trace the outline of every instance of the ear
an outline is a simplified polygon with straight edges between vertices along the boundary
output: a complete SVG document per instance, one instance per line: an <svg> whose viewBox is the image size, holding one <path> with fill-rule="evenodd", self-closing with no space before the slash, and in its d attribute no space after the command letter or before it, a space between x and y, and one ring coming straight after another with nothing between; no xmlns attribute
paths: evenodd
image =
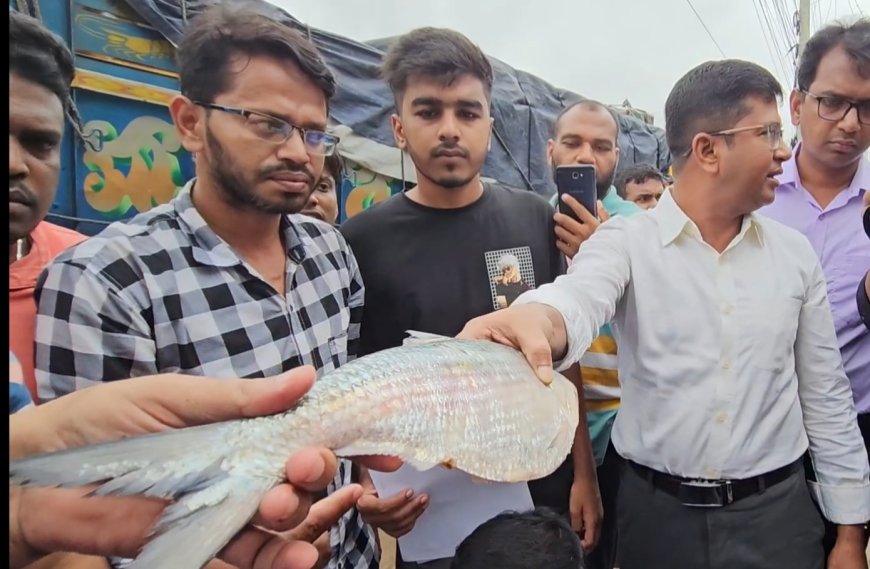
<svg viewBox="0 0 870 569"><path fill-rule="evenodd" d="M553 154L555 145L555 141L552 139L548 139L547 142L546 154L548 163L553 164L554 163Z"/></svg>
<svg viewBox="0 0 870 569"><path fill-rule="evenodd" d="M616 159L614 167L614 172L618 169L621 153L620 155L620 150L618 146L617 147L616 145L615 150Z"/></svg>
<svg viewBox="0 0 870 569"><path fill-rule="evenodd" d="M205 116L204 109L196 105L189 99L181 94L172 99L169 106L169 110L183 146L189 153L202 152L205 147L205 139L204 126Z"/></svg>
<svg viewBox="0 0 870 569"><path fill-rule="evenodd" d="M492 140L493 136L494 122L494 118L490 116L489 122L490 120L489 138L488 136L487 147L487 152L491 151Z"/></svg>
<svg viewBox="0 0 870 569"><path fill-rule="evenodd" d="M805 95L797 90L793 90L790 95L789 102L791 121L794 126L799 126L800 122L802 106L805 99Z"/></svg>
<svg viewBox="0 0 870 569"><path fill-rule="evenodd" d="M398 114L393 114L391 117L391 125L395 141L399 149L405 150L407 142L404 133L404 131L401 119Z"/></svg>
<svg viewBox="0 0 870 569"><path fill-rule="evenodd" d="M720 145L717 144L715 138L705 133L699 133L692 139L692 155L699 164L701 168L711 173L716 173L719 169L719 163L721 159L720 150Z"/></svg>

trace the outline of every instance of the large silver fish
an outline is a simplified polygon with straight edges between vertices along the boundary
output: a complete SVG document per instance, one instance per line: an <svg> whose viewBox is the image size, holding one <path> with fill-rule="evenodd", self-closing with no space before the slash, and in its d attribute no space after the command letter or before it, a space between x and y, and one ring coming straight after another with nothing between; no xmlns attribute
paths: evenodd
<svg viewBox="0 0 870 569"><path fill-rule="evenodd" d="M10 481L22 485L77 487L101 482L95 495L147 495L176 500L164 512L151 539L131 567L137 569L197 569L209 562L254 515L263 494L284 480L284 463L293 451L308 445L325 446L340 456L379 455L397 456L421 471L438 465L459 469L483 480L517 482L540 478L554 472L570 451L578 421L578 396L573 384L557 373L549 387L540 383L520 352L491 342L423 337L416 341L355 360L323 376L291 411L277 415L176 430L15 460L10 463Z"/></svg>

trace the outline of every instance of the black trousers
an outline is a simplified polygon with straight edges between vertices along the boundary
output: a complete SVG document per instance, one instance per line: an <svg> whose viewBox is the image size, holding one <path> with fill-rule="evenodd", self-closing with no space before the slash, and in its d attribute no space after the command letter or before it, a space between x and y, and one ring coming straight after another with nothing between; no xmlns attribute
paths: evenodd
<svg viewBox="0 0 870 569"><path fill-rule="evenodd" d="M800 471L760 493L720 508L701 508L685 506L676 498L658 489L634 469L629 467L623 469L618 498L618 567L625 569L824 569L825 559L822 544L824 526L809 492L805 475Z"/></svg>
<svg viewBox="0 0 870 569"><path fill-rule="evenodd" d="M624 466L624 461L609 442L604 460L597 470L597 478L603 506L603 520L599 542L597 546L586 558L586 569L613 569L616 561L617 541L617 497L620 483L621 471Z"/></svg>

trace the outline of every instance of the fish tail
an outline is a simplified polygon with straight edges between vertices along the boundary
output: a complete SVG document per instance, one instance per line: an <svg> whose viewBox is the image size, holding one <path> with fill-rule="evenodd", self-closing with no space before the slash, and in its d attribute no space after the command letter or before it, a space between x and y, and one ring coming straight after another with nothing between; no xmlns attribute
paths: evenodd
<svg viewBox="0 0 870 569"><path fill-rule="evenodd" d="M10 461L10 483L23 486L58 487L80 487L92 484L104 483L93 492L97 495L132 495L139 494L164 498L172 498L212 484L215 479L227 475L220 466L227 446L221 442L228 426L227 422L133 437L79 448L32 456Z"/></svg>
<svg viewBox="0 0 870 569"><path fill-rule="evenodd" d="M275 479L231 475L214 485L185 496L167 508L155 528L151 538L142 551L128 569L200 569L213 559L250 520L254 516L265 493L279 481Z"/></svg>
<svg viewBox="0 0 870 569"><path fill-rule="evenodd" d="M238 473L226 467L225 461L235 449L226 443L230 423L220 423L140 436L79 448L33 456L10 462L10 482L24 486L61 487L80 487L97 484L91 495L142 495L176 500L163 513L141 553L130 567L137 569L199 569L210 561L254 515L264 494L279 482L279 478Z"/></svg>

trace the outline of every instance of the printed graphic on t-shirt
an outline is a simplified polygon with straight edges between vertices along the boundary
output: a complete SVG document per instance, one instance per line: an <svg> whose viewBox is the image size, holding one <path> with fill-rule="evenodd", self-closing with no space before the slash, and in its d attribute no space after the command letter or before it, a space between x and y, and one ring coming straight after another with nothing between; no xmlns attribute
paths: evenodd
<svg viewBox="0 0 870 569"><path fill-rule="evenodd" d="M494 308L498 310L508 306L525 291L535 288L534 266L530 248L527 246L486 252L485 259Z"/></svg>

